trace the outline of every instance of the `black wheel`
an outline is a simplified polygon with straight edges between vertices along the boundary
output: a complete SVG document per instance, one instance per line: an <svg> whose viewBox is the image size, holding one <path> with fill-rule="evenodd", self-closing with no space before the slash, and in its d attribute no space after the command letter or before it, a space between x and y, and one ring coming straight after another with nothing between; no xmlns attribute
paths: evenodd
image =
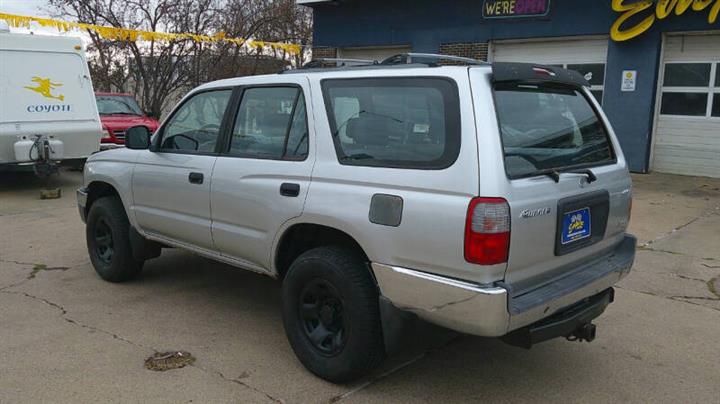
<svg viewBox="0 0 720 404"><path fill-rule="evenodd" d="M116 197L103 197L94 202L91 207L87 218L86 239L90 259L96 271L104 280L112 282L122 282L131 279L141 271L144 261L136 261L133 257L129 239L129 223L121 201Z"/></svg>
<svg viewBox="0 0 720 404"><path fill-rule="evenodd" d="M350 250L338 247L321 247L305 252L293 262L283 283L283 320L286 334L295 353L304 366L319 377L335 383L347 382L362 376L379 365L385 356L378 302L378 291L362 258Z"/></svg>

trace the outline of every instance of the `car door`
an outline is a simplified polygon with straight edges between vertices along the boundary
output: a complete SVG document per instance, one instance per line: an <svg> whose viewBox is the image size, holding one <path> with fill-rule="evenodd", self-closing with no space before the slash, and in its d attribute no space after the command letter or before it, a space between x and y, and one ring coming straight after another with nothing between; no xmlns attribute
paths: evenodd
<svg viewBox="0 0 720 404"><path fill-rule="evenodd" d="M210 202L211 174L216 162L220 135L224 129L224 118L233 90L225 88L199 92L185 99L160 129L151 149L143 152L138 159L133 173L132 186L136 219L142 230L153 235L208 250L214 250L211 232Z"/></svg>
<svg viewBox="0 0 720 404"><path fill-rule="evenodd" d="M306 99L310 98L306 79L293 77L288 79L288 83L269 86L250 86L242 88L242 95L231 113L234 117L231 131L223 152L218 158L213 175L213 185L211 190L212 232L216 247L224 255L261 271L268 271L271 244L283 223L301 214L310 183L314 157L312 150L312 121L307 118L313 115L307 109Z"/></svg>

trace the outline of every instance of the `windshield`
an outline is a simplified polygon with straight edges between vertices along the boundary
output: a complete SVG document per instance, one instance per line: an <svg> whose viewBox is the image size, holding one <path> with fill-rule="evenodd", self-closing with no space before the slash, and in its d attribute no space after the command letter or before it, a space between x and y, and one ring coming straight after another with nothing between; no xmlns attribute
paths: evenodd
<svg viewBox="0 0 720 404"><path fill-rule="evenodd" d="M129 96L96 96L96 100L99 114L103 115L120 114L137 115L141 116L144 115L135 99Z"/></svg>
<svg viewBox="0 0 720 404"><path fill-rule="evenodd" d="M586 97L576 88L502 83L495 86L496 105L505 155L505 162L507 173L510 178L519 178L535 175L541 172L599 165L614 162L614 157L606 130Z"/></svg>

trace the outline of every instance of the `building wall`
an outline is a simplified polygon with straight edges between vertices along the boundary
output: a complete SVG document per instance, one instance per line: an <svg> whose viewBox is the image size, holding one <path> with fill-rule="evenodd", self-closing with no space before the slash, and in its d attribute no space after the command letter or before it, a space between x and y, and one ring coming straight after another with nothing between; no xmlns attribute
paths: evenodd
<svg viewBox="0 0 720 404"><path fill-rule="evenodd" d="M537 18L499 19L488 20L482 17L482 0L346 0L338 2L313 3L315 24L314 46L342 47L408 45L416 52L440 52L444 43L481 43L494 40L599 35L608 35L612 24L620 16L610 8L611 0L551 0L551 10L548 16ZM720 21L712 26L707 21L709 10L700 13L689 11L681 16L673 16L655 23L652 28L641 36L623 43L610 42L608 53L604 108L617 133L632 170L638 172L648 171L659 65L662 47L662 33L720 29ZM636 92L620 92L622 70L636 70L638 74Z"/></svg>

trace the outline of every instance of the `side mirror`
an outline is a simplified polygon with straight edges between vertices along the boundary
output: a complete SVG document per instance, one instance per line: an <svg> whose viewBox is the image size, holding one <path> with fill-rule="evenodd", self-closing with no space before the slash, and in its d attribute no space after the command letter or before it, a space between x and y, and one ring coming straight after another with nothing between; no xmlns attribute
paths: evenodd
<svg viewBox="0 0 720 404"><path fill-rule="evenodd" d="M150 142L151 134L149 130L146 126L135 126L130 128L125 131L125 146L129 149L140 150L144 150L150 148Z"/></svg>

